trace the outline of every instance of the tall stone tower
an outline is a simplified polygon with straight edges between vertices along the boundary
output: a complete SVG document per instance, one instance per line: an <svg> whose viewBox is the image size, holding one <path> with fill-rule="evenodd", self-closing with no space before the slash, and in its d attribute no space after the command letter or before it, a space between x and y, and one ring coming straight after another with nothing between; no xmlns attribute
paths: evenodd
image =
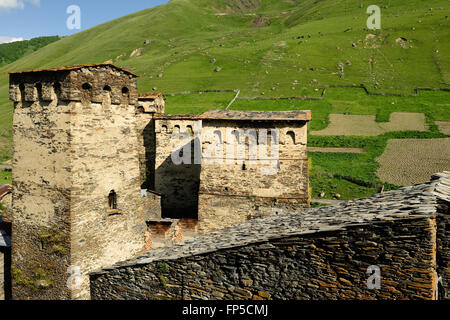
<svg viewBox="0 0 450 320"><path fill-rule="evenodd" d="M13 217L12 257L13 299L90 299L88 272L134 257L144 249L147 226L146 198L142 198L136 120L137 89L136 76L130 72L108 64L98 64L14 73L10 74L10 99L14 102Z"/></svg>

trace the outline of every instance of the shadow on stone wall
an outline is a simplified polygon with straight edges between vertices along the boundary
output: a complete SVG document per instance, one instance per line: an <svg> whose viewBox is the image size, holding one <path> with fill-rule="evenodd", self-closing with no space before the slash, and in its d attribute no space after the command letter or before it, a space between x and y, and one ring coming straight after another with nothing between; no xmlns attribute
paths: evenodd
<svg viewBox="0 0 450 320"><path fill-rule="evenodd" d="M193 139L188 143L174 152L174 154L180 154L180 158L188 147L191 151L191 159L190 164L184 164L176 165L172 159L172 155L169 155L161 165L155 170L155 190L163 195L162 200L162 218L175 219L198 219L199 195L200 180L201 168L201 164L195 164L195 145L201 145Z"/></svg>
<svg viewBox="0 0 450 320"><path fill-rule="evenodd" d="M145 150L145 157L143 165L145 174L144 181L140 189L155 190L155 169L156 147L155 122L152 119L144 129L142 133L143 135Z"/></svg>

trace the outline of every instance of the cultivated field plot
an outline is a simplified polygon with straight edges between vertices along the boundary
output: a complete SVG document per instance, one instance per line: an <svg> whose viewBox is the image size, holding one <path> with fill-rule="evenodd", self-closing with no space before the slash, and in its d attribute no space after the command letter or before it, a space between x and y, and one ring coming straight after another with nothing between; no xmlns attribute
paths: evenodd
<svg viewBox="0 0 450 320"><path fill-rule="evenodd" d="M406 186L423 183L429 180L434 173L450 170L450 138L445 138L441 139L394 139L389 141L386 149L383 155L377 159L380 165L377 174L381 181L393 184Z"/></svg>
<svg viewBox="0 0 450 320"><path fill-rule="evenodd" d="M311 132L312 135L327 136L376 136L381 135L387 132L398 131L427 131L426 119L424 114L418 113L409 113L397 112L391 114L390 121L388 122L376 122L376 116L368 115L356 115L334 114L330 114L330 125L326 129L319 131Z"/></svg>
<svg viewBox="0 0 450 320"><path fill-rule="evenodd" d="M439 121L435 122L438 127L440 132L447 135L450 135L450 122L446 122Z"/></svg>

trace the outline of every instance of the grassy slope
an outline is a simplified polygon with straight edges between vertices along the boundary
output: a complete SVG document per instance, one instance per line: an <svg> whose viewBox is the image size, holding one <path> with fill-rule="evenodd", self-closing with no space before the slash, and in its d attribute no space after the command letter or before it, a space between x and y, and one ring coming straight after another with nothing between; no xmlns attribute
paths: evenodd
<svg viewBox="0 0 450 320"><path fill-rule="evenodd" d="M45 46L60 39L58 36L51 36L49 37L42 37L34 38L30 40L19 41L8 43L0 44L0 66L3 66L13 62L31 53L36 51Z"/></svg>
<svg viewBox="0 0 450 320"><path fill-rule="evenodd" d="M241 89L241 97L272 97L301 95L318 96L322 86L334 84L365 84L370 90L409 93L416 87L450 87L450 31L448 17L450 12L447 0L435 0L432 6L421 0L360 0L308 0L296 1L274 0L253 0L262 4L257 10L245 10L238 0L173 0L168 4L136 13L60 40L0 70L0 106L9 106L0 108L0 137L4 136L2 158L9 158L12 112L7 99L8 83L6 72L19 70L114 60L115 64L129 68L140 75L139 84L140 91L150 91L154 87L167 93L209 89ZM303 101L251 102L239 100L232 107L236 109L261 109L265 110L312 109L314 118L310 129L317 130L327 127L329 113L376 114L378 121L386 121L392 111L424 112L430 124L433 119L449 121L448 96L444 93L424 93L418 98L369 97L359 90L331 89L323 101ZM361 147L371 150L367 155L338 155L323 158L319 155L312 155L317 173L345 171L352 162L352 176L369 181L378 181L374 175L376 168L375 156L384 150L387 139L396 135L388 135L371 139L348 139L341 141L328 137L311 139L311 145L343 145ZM175 113L199 112L213 108L225 107L234 94L221 93L172 97L168 98L168 111ZM366 7L377 3L382 9L382 30L374 32L366 30ZM270 26L259 28L249 28L255 13L264 15L272 20ZM370 33L377 33L376 48L360 42ZM352 65L345 65L345 78L339 79L338 64L348 60ZM394 40L401 37L413 40L403 49ZM143 48L142 56L130 59L130 53L137 48ZM351 188L343 182L337 188L343 195ZM349 193L358 194L372 191L359 189ZM214 72L215 66L221 66L222 72ZM424 138L439 136L435 131ZM151 40L151 44L144 45L144 40ZM211 58L218 60L215 64L210 63ZM239 5L229 6L225 3L234 3ZM354 49L351 43L358 43Z"/></svg>
<svg viewBox="0 0 450 320"><path fill-rule="evenodd" d="M409 91L418 86L448 87L450 82L448 70L450 51L449 37L450 33L449 21L444 18L449 15L448 0L434 0L432 12L424 1L418 0L351 1L345 0L299 1L271 0L253 0L264 4L256 12L271 18L271 25L264 28L248 28L254 18L252 12L215 16L218 12L230 12L224 8L224 0L172 0L168 4L136 13L60 40L0 70L0 105L7 104L7 79L4 74L8 71L73 64L103 62L127 54L117 64L125 66L140 74L140 89L145 92L156 86L166 92L179 92L192 89L241 89L244 96L255 96L265 91L266 95L284 95L313 94L319 85L363 83L370 88L387 91ZM363 48L362 44L353 49L351 44L365 38L369 31L365 29L365 9L370 4L389 5L382 13L383 29L378 32L381 43L379 48ZM398 36L413 40L411 49L404 49L394 42ZM346 67L344 80L338 78L338 62L352 61L352 65ZM137 58L129 58L130 52L140 47L144 48L143 55ZM217 65L224 69L221 73L213 73L214 67L209 61L211 57L217 59ZM375 61L373 73L369 61L372 57ZM152 40L150 45L144 46L143 41ZM162 79L155 77L161 71L164 75ZM299 85L293 86L293 80L298 80ZM278 88L273 92L269 91L273 87ZM306 39L295 39L303 35ZM343 31L352 28L348 33Z"/></svg>

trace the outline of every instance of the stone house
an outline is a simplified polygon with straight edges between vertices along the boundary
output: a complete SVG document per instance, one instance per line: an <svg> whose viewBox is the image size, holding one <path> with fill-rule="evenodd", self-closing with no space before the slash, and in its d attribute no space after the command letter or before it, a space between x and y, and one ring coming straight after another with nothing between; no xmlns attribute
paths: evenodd
<svg viewBox="0 0 450 320"><path fill-rule="evenodd" d="M450 172L434 175L429 183L405 188L343 203L335 206L298 210L280 210L279 214L251 220L203 235L176 247L153 250L141 256L92 273L90 278L92 299L100 300L319 300L450 300L450 228Z"/></svg>
<svg viewBox="0 0 450 320"><path fill-rule="evenodd" d="M436 175L430 183L348 202L335 207L309 209L309 177L307 151L307 124L311 119L311 111L267 112L214 111L193 115L166 115L162 94L138 95L136 74L110 64L97 64L10 73L10 98L14 103L14 140L12 205L7 224L0 224L0 261L0 290L6 298L21 299L315 299L448 299L450 178L448 172ZM378 267L384 276L379 289L367 286L367 271ZM186 276L186 268L195 276Z"/></svg>
<svg viewBox="0 0 450 320"><path fill-rule="evenodd" d="M275 213L278 208L301 208L309 205L308 164L306 150L306 127L311 118L310 111L274 112L234 112L216 111L198 115L184 115L172 116L164 114L165 104L163 94L138 94L136 74L110 64L95 64L10 73L10 100L14 102L13 204L10 219L12 223L12 294L14 299L90 299L89 272L135 257L157 246L166 246L226 226ZM235 146L239 149L226 164L192 161L174 165L174 153L185 160L187 154L207 158L212 155L203 150L217 149L224 145ZM280 145L275 164L270 167L274 172L262 174L259 164L248 149L254 147L259 150L277 140ZM228 140L227 132L238 132L244 130L243 136L233 136L236 141ZM277 137L261 139L260 134L272 130ZM256 135L245 136L248 129Z"/></svg>

